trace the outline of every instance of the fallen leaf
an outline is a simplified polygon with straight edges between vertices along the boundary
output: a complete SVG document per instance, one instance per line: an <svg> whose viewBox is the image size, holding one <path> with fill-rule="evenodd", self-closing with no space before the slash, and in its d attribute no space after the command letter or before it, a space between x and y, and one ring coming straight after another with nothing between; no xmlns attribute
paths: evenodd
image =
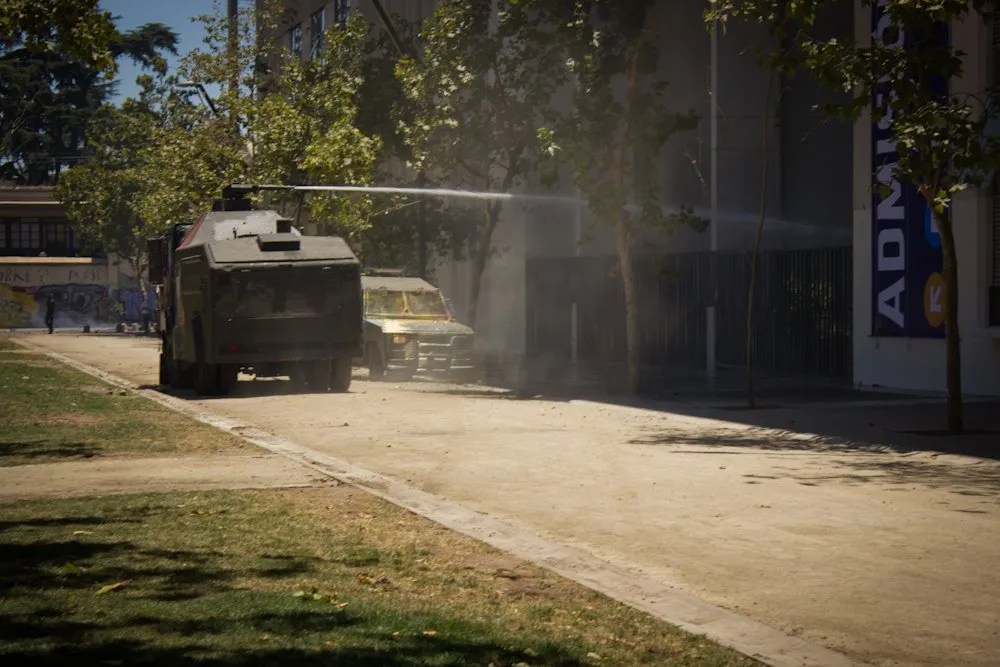
<svg viewBox="0 0 1000 667"><path fill-rule="evenodd" d="M335 643L331 641L325 641L323 645L325 646L323 647L331 648L335 646Z"/></svg>
<svg viewBox="0 0 1000 667"><path fill-rule="evenodd" d="M437 635L437 632L434 630L426 630L422 632L424 636L432 637Z"/></svg>
<svg viewBox="0 0 1000 667"><path fill-rule="evenodd" d="M117 583L106 585L99 589L96 593L98 595L122 589L126 586L127 582L117 582Z"/></svg>
<svg viewBox="0 0 1000 667"><path fill-rule="evenodd" d="M261 641L268 641L270 638L268 634L264 634L260 637Z"/></svg>
<svg viewBox="0 0 1000 667"><path fill-rule="evenodd" d="M601 656L598 654L591 652L587 654L587 658L589 658L595 660L601 660Z"/></svg>
<svg viewBox="0 0 1000 667"><path fill-rule="evenodd" d="M348 604L347 602L340 602L342 603L338 603L337 606L339 608L344 608L349 605Z"/></svg>
<svg viewBox="0 0 1000 667"><path fill-rule="evenodd" d="M73 535L91 535L95 534L91 531L79 530L73 532Z"/></svg>

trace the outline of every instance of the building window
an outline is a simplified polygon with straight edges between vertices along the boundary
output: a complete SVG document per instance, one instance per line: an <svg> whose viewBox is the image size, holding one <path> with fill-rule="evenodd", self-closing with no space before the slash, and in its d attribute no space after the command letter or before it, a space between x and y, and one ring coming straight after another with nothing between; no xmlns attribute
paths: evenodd
<svg viewBox="0 0 1000 667"><path fill-rule="evenodd" d="M310 16L310 35L311 39L310 48L310 58L316 58L321 50L323 45L323 39L325 27L325 9L322 8Z"/></svg>
<svg viewBox="0 0 1000 667"><path fill-rule="evenodd" d="M45 246L65 246L67 242L67 227L66 223L50 223L45 226Z"/></svg>
<svg viewBox="0 0 1000 667"><path fill-rule="evenodd" d="M7 238L8 234L8 222L0 222L0 251L6 250L8 246Z"/></svg>
<svg viewBox="0 0 1000 667"><path fill-rule="evenodd" d="M297 58L301 59L302 53L302 28L301 24L298 24L292 28L289 34L290 42L290 51Z"/></svg>
<svg viewBox="0 0 1000 667"><path fill-rule="evenodd" d="M334 19L335 23L342 24L347 22L350 9L350 0L335 0L334 5Z"/></svg>
<svg viewBox="0 0 1000 667"><path fill-rule="evenodd" d="M20 221L11 223L10 236L10 248L25 251L41 251L41 231L39 222L26 219Z"/></svg>

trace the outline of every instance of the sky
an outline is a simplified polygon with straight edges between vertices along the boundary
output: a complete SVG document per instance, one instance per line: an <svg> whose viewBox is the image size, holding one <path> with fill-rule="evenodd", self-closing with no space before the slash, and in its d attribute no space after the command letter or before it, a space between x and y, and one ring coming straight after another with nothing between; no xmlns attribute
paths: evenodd
<svg viewBox="0 0 1000 667"><path fill-rule="evenodd" d="M205 14L212 14L219 10L224 11L224 6L216 0L100 0L100 6L119 18L117 25L120 30L128 30L147 23L157 22L165 24L179 35L178 54L182 54L201 44L203 36L203 30L200 24L192 22L193 17ZM119 84L116 97L113 101L117 103L139 92L134 80L142 72L129 59L125 58L119 62ZM176 64L177 58L169 55L168 61L172 67Z"/></svg>

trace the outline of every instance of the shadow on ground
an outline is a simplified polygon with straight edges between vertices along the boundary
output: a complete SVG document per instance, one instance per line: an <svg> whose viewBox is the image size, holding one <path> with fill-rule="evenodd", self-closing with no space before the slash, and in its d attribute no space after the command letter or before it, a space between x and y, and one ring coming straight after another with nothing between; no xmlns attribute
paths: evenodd
<svg viewBox="0 0 1000 667"><path fill-rule="evenodd" d="M234 554L232 538L214 547L211 539L194 548L154 548L147 539L124 538L122 523L131 523L141 533L147 520L163 520L163 515L183 517L189 510L166 504L116 511L106 504L100 514L54 515L0 523L0 579L5 587L0 613L0 664L60 666L97 665L159 665L174 667L260 667L275 665L286 667L338 664L355 666L480 665L513 665L527 661L534 665L574 667L584 664L555 645L531 643L535 648L528 658L523 646L472 622L431 611L407 613L375 598L339 605L292 595L304 578L321 576L321 558L305 554L285 555L250 549Z"/></svg>
<svg viewBox="0 0 1000 667"><path fill-rule="evenodd" d="M392 645L386 648L319 646L314 649L284 648L248 648L228 650L210 657L203 657L204 649L196 644L165 648L151 647L140 641L118 641L96 646L76 646L61 648L58 652L38 651L17 651L5 655L14 664L75 667L81 665L160 665L172 667L308 667L327 665L347 665L359 667L414 667L431 664L445 666L527 664L525 654L487 643L473 643L434 638L400 640L388 632L369 633L369 641ZM586 664L569 657L548 657L533 660L531 664L558 667L574 667ZM83 636L89 628L85 627L71 629ZM48 631L58 632L62 623ZM270 619L257 619L262 625Z"/></svg>
<svg viewBox="0 0 1000 667"><path fill-rule="evenodd" d="M713 378L694 372L645 379L642 398L632 398L611 388L614 384L593 379L573 383L557 375L529 381L519 392L546 400L584 400L614 405L641 408L669 414L709 418L763 429L819 435L814 439L775 438L772 434L762 433L745 436L715 434L715 438L729 441L736 446L785 449L812 449L838 446L853 449L881 449L900 453L931 452L966 455L1000 460L1000 399L967 399L965 406L965 434L956 436L946 433L947 413L944 399L895 392L869 391L807 379L758 378L756 394L758 409L748 409L744 375L740 372L725 371ZM665 433L661 439L665 442L677 434Z"/></svg>
<svg viewBox="0 0 1000 667"><path fill-rule="evenodd" d="M0 466L4 465L4 459L10 458L27 459L29 463L33 459L91 459L99 453L99 448L87 443L67 443L55 445L43 440L22 441L18 440L10 441L4 440L0 435Z"/></svg>

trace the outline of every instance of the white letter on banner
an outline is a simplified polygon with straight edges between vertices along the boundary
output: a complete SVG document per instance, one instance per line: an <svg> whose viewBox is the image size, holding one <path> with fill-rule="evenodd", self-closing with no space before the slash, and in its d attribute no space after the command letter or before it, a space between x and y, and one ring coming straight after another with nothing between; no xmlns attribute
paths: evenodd
<svg viewBox="0 0 1000 667"><path fill-rule="evenodd" d="M901 271L905 270L904 237L903 230L898 227L880 230L877 240L877 268L878 272L887 271ZM890 254L885 249L895 246L895 251Z"/></svg>
<svg viewBox="0 0 1000 667"><path fill-rule="evenodd" d="M904 328L905 324L905 319L901 309L902 294L904 290L904 279L900 278L890 286L880 292L878 296L878 313L893 321L899 328Z"/></svg>

